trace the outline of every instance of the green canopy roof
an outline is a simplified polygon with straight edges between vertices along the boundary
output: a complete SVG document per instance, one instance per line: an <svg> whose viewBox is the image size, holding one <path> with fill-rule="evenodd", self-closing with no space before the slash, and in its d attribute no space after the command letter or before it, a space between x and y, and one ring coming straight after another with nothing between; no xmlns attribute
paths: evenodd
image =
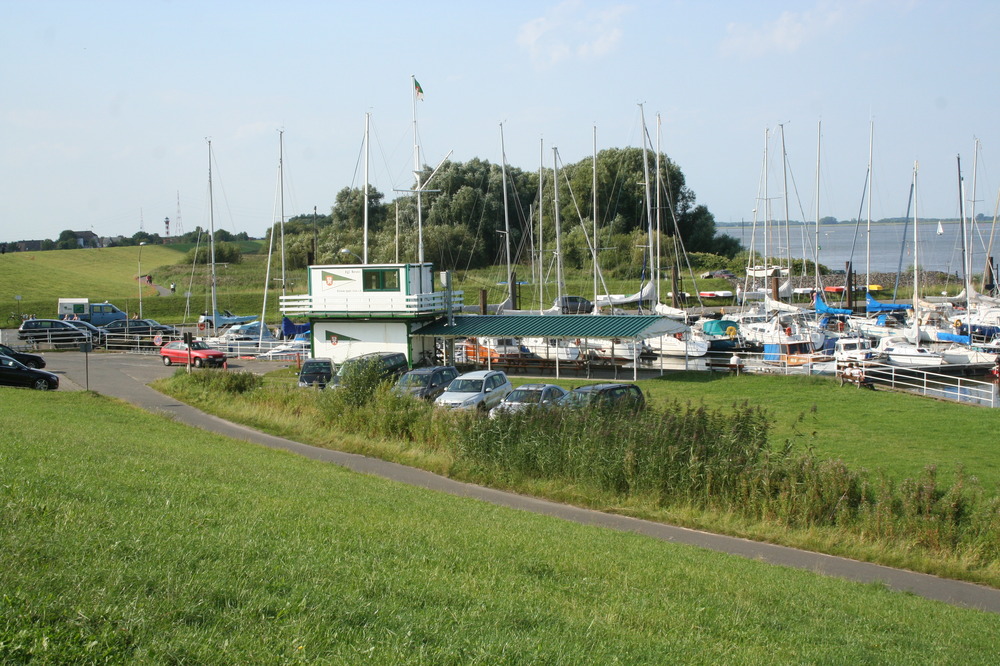
<svg viewBox="0 0 1000 666"><path fill-rule="evenodd" d="M558 338L642 339L685 332L689 327L677 320L655 315L557 315L467 315L455 316L453 326L448 326L446 319L438 320L414 332L413 335L440 337L535 337Z"/></svg>

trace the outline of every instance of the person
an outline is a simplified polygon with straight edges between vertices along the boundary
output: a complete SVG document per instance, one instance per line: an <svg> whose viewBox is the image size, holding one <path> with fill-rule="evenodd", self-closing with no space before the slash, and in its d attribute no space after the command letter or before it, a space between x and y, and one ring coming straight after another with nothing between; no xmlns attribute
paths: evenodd
<svg viewBox="0 0 1000 666"><path fill-rule="evenodd" d="M171 293L175 293L175 283L171 281L170 288Z"/></svg>
<svg viewBox="0 0 1000 666"><path fill-rule="evenodd" d="M148 285L152 285L152 279L151 275L147 275L146 277L146 281Z"/></svg>
<svg viewBox="0 0 1000 666"><path fill-rule="evenodd" d="M735 351L729 361L731 368L732 372L738 375L741 371L743 367L743 363L741 358Z"/></svg>
<svg viewBox="0 0 1000 666"><path fill-rule="evenodd" d="M992 375L995 380L1000 379L1000 354L997 358L994 366L990 371Z"/></svg>
<svg viewBox="0 0 1000 666"><path fill-rule="evenodd" d="M850 361L841 373L841 387L847 382L853 382L855 374L854 373L854 363Z"/></svg>

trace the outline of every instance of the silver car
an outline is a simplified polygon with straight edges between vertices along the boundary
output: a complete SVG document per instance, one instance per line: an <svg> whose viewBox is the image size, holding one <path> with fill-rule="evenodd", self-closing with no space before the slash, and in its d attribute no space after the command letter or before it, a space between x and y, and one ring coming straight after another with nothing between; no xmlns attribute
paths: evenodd
<svg viewBox="0 0 1000 666"><path fill-rule="evenodd" d="M554 406L561 398L567 394L566 390L559 386L552 384L534 383L519 386L509 394L495 407L490 412L490 417L494 418L505 413L512 413L531 408Z"/></svg>
<svg viewBox="0 0 1000 666"><path fill-rule="evenodd" d="M453 409L478 409L486 411L497 405L513 390L513 386L503 371L493 370L482 370L463 374L452 381L444 392L435 401L435 405Z"/></svg>

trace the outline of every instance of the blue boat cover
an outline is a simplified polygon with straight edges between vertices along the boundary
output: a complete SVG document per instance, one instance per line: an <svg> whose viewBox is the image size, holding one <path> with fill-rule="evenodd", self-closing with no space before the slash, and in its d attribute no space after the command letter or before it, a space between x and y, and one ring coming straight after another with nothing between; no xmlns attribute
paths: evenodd
<svg viewBox="0 0 1000 666"><path fill-rule="evenodd" d="M967 345L971 345L971 336L967 335L961 335L939 331L937 334L938 341L945 342L953 342Z"/></svg>
<svg viewBox="0 0 1000 666"><path fill-rule="evenodd" d="M841 315L850 315L854 313L851 309L843 308L835 308L827 305L820 292L816 292L814 298L814 307L817 313Z"/></svg>
<svg viewBox="0 0 1000 666"><path fill-rule="evenodd" d="M290 338L302 333L310 332L311 326L309 323L303 324L296 324L287 317L283 317L281 328L283 338Z"/></svg>
<svg viewBox="0 0 1000 666"><path fill-rule="evenodd" d="M911 309L912 305L902 304L895 304L883 303L877 300L869 294L866 295L866 312L870 313L883 312L889 312L904 311Z"/></svg>

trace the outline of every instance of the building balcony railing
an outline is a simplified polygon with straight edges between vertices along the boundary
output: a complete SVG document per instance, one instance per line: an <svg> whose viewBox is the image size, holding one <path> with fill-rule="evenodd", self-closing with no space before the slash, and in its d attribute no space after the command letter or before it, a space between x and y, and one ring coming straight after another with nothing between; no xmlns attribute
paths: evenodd
<svg viewBox="0 0 1000 666"><path fill-rule="evenodd" d="M447 292L437 292L409 295L392 292L352 292L326 295L313 294L307 295L284 296L280 298L280 309L283 314L290 316L353 315L401 316L434 315L447 314ZM454 290L451 294L452 309L460 311L464 303L463 292Z"/></svg>

